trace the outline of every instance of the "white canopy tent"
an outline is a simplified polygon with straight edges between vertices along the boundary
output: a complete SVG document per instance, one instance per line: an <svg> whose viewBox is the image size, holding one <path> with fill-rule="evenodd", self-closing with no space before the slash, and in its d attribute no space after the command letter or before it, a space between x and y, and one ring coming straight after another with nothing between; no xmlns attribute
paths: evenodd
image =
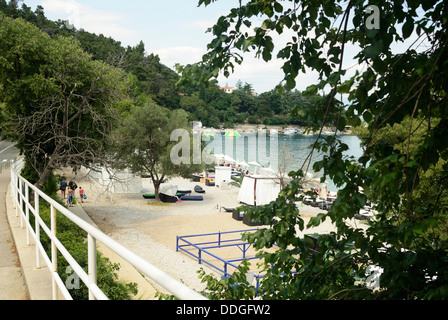
<svg viewBox="0 0 448 320"><path fill-rule="evenodd" d="M239 201L248 205L258 206L270 203L272 201L276 200L281 189L280 185L280 181L277 177L261 176L245 176L242 182L238 196L238 201Z"/></svg>
<svg viewBox="0 0 448 320"><path fill-rule="evenodd" d="M231 178L232 168L227 166L215 166L215 185L220 187L221 186L223 182L231 182Z"/></svg>

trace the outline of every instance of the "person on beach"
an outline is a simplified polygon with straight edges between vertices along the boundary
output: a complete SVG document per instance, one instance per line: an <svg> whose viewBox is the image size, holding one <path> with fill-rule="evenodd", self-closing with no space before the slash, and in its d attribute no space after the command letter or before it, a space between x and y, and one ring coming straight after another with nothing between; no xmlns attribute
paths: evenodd
<svg viewBox="0 0 448 320"><path fill-rule="evenodd" d="M73 189L69 187L68 190L68 196L67 203L67 207L72 207L73 205L74 195L74 191L75 193L74 189Z"/></svg>
<svg viewBox="0 0 448 320"><path fill-rule="evenodd" d="M79 193L82 204L83 203L84 195L84 191L82 187L80 185L79 189Z"/></svg>
<svg viewBox="0 0 448 320"><path fill-rule="evenodd" d="M78 186L77 185L73 179L68 183L70 184L68 184L71 189L75 191Z"/></svg>
<svg viewBox="0 0 448 320"><path fill-rule="evenodd" d="M59 190L60 188L62 198L65 199L65 194L67 186L67 181L66 183L65 178L63 178L59 185Z"/></svg>
<svg viewBox="0 0 448 320"><path fill-rule="evenodd" d="M68 186L73 190L73 199L75 199L75 192L78 187L75 181L73 180L75 179L71 179L69 183L68 182Z"/></svg>

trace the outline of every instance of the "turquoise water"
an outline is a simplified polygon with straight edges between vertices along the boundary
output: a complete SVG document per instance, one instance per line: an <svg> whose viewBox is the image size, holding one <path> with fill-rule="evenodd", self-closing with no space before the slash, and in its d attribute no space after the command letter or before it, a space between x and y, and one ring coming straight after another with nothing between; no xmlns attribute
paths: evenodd
<svg viewBox="0 0 448 320"><path fill-rule="evenodd" d="M299 134L289 136L285 135L272 136L268 136L264 134L244 134L240 137L228 137L214 136L215 145L214 152L216 154L220 153L228 156L239 162L244 161L249 164L255 161L265 168L271 167L276 170L282 170L286 172L295 171L301 168L310 151L310 147L315 141L318 135L313 135L307 136ZM362 149L360 146L360 139L355 136L339 136L337 137L350 148L343 154L347 156L352 156L357 160L362 154ZM313 172L312 165L323 158L324 154L318 153L315 149L309 168L309 172ZM251 164L248 169L253 172L257 170L258 174L262 168ZM336 188L331 180L327 178L329 190L336 191ZM322 176L318 172L317 176Z"/></svg>

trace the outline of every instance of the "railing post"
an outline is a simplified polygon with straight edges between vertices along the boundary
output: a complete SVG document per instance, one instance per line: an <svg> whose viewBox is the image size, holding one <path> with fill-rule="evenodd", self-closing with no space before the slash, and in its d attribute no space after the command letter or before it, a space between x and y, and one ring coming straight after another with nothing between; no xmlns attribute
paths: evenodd
<svg viewBox="0 0 448 320"><path fill-rule="evenodd" d="M15 210L16 214L16 218L18 216L17 205L17 183L17 177L15 171L11 169L11 193L13 200L13 206Z"/></svg>
<svg viewBox="0 0 448 320"><path fill-rule="evenodd" d="M243 244L243 259L245 259L246 255L246 244Z"/></svg>
<svg viewBox="0 0 448 320"><path fill-rule="evenodd" d="M40 255L39 242L40 244L40 228L39 219L40 215L39 208L39 196L37 192L38 191L34 191L34 200L35 204L34 208L35 214L35 225L36 245L36 268L39 269L41 268Z"/></svg>
<svg viewBox="0 0 448 320"><path fill-rule="evenodd" d="M57 258L57 249L55 241L52 238L51 242L52 268L52 280L53 296L53 300L57 300L58 298L58 294L57 285L54 273L57 273L58 269ZM57 230L56 229L56 211L55 207L51 204L51 233L54 239L56 239Z"/></svg>
<svg viewBox="0 0 448 320"><path fill-rule="evenodd" d="M18 207L21 225L20 226L20 227L22 230L24 226L23 223L23 217L22 213L23 209L23 185L19 178L18 180L18 186L19 184L18 194Z"/></svg>
<svg viewBox="0 0 448 320"><path fill-rule="evenodd" d="M97 259L96 240L94 237L89 234L88 235L88 264L89 286L89 300L94 300L95 298L91 289L90 288L93 284L96 285L97 283Z"/></svg>
<svg viewBox="0 0 448 320"><path fill-rule="evenodd" d="M26 219L25 223L26 235L26 245L29 246L30 246L30 236L29 223L30 219L29 214L29 202L30 204L29 197L29 188L24 182L25 192L25 215Z"/></svg>

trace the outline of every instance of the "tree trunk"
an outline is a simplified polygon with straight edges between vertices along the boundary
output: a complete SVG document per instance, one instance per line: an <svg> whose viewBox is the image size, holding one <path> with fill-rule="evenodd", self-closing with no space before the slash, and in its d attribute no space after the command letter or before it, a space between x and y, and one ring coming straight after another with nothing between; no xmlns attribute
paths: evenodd
<svg viewBox="0 0 448 320"><path fill-rule="evenodd" d="M51 167L47 165L42 173L42 175L41 173L39 179L35 184L35 186L41 190L42 190L45 184L50 177L52 173L53 170L52 167Z"/></svg>
<svg viewBox="0 0 448 320"><path fill-rule="evenodd" d="M48 163L45 166L42 172L43 173L39 173L39 179L35 184L35 186L41 190L42 190L45 184L50 177L52 173L55 168L55 164L56 164L55 160L60 151L63 147L64 143L63 142L59 142L54 149L52 155L48 158L50 159Z"/></svg>
<svg viewBox="0 0 448 320"><path fill-rule="evenodd" d="M160 190L161 180L162 182L164 178L164 174L163 173L159 180L157 173L155 176L151 174L154 186L155 192L155 199L158 201L160 201L159 190Z"/></svg>
<svg viewBox="0 0 448 320"><path fill-rule="evenodd" d="M156 201L160 201L159 191L160 183L159 181L155 182L154 183L155 193L155 197Z"/></svg>

